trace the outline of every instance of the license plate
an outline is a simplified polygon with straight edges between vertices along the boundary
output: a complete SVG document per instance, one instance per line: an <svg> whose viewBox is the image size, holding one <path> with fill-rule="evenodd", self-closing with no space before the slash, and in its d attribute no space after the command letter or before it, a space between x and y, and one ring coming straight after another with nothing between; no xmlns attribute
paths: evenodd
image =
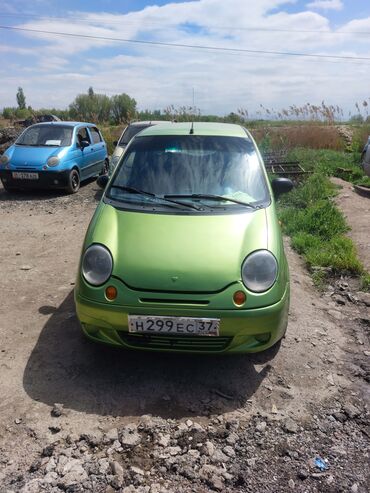
<svg viewBox="0 0 370 493"><path fill-rule="evenodd" d="M198 318L176 317L144 316L128 315L129 328L129 332L133 333L160 334L188 335L219 336L219 326L220 320L212 318Z"/></svg>
<svg viewBox="0 0 370 493"><path fill-rule="evenodd" d="M12 172L12 178L17 179L36 180L39 178L39 174L38 173L24 172Z"/></svg>

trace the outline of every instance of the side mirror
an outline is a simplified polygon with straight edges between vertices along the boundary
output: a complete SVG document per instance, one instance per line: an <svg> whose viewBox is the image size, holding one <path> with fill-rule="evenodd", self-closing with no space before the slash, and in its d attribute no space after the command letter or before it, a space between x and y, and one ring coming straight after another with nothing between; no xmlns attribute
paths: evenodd
<svg viewBox="0 0 370 493"><path fill-rule="evenodd" d="M113 145L116 146L118 145L118 141L116 139L114 142L113 140Z"/></svg>
<svg viewBox="0 0 370 493"><path fill-rule="evenodd" d="M279 178L275 178L271 183L272 189L274 193L276 199L282 194L291 191L293 187L293 183L290 179L281 177Z"/></svg>
<svg viewBox="0 0 370 493"><path fill-rule="evenodd" d="M79 142L78 144L81 149L85 149L83 148L90 146L90 142L87 140L84 139L80 141Z"/></svg>
<svg viewBox="0 0 370 493"><path fill-rule="evenodd" d="M109 180L109 177L106 175L102 175L98 177L96 181L98 186L104 190Z"/></svg>

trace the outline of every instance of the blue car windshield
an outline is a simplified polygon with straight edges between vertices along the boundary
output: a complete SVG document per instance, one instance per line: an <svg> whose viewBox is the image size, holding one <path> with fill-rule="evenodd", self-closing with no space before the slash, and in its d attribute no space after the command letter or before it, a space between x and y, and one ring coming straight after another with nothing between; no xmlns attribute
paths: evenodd
<svg viewBox="0 0 370 493"><path fill-rule="evenodd" d="M130 145L112 180L107 194L108 198L127 201L134 200L149 201L148 197L135 195L126 188L149 192L157 197L178 198L208 205L216 206L216 200L224 206L233 207L237 201L258 206L268 203L270 198L262 165L258 157L254 144L247 138L223 136L183 135L171 135L167 136L137 136Z"/></svg>
<svg viewBox="0 0 370 493"><path fill-rule="evenodd" d="M43 146L62 147L71 145L72 139L73 127L53 124L54 125L34 125L25 130L25 132L19 137L15 143L18 145L31 146Z"/></svg>

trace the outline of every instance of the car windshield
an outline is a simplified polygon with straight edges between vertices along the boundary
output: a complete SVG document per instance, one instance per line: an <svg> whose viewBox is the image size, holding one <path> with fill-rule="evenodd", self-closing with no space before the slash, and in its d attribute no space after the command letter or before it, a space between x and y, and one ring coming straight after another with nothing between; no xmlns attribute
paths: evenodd
<svg viewBox="0 0 370 493"><path fill-rule="evenodd" d="M116 200L149 202L151 197L125 192L124 187L152 193L155 197L180 198L182 202L189 201L209 207L225 207L258 206L269 202L269 194L264 173L254 145L248 138L220 136L175 135L173 136L138 136L132 142L118 168L107 191L107 197Z"/></svg>
<svg viewBox="0 0 370 493"><path fill-rule="evenodd" d="M144 124L142 125L129 125L126 130L123 134L119 142L119 145L123 145L126 146L133 137L142 130L152 125L150 124Z"/></svg>
<svg viewBox="0 0 370 493"><path fill-rule="evenodd" d="M53 125L34 125L30 127L17 139L16 143L17 145L34 146L47 146L62 147L71 145L73 129L71 126Z"/></svg>

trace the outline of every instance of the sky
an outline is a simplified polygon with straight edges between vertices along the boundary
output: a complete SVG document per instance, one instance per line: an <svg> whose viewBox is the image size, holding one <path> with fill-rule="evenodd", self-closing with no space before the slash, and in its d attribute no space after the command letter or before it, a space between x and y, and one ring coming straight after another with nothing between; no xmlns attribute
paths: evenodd
<svg viewBox="0 0 370 493"><path fill-rule="evenodd" d="M0 0L0 109L6 106L16 106L16 93L19 86L23 88L27 104L35 108L67 108L78 93L86 93L91 85L95 92L110 95L125 93L136 99L139 109L164 109L170 105L177 107L194 105L204 114L224 115L242 108L254 115L261 106L278 110L294 105L325 103L339 105L346 112L356 113L355 104L370 98L370 0L194 0L169 2L165 0L62 0Z"/></svg>

